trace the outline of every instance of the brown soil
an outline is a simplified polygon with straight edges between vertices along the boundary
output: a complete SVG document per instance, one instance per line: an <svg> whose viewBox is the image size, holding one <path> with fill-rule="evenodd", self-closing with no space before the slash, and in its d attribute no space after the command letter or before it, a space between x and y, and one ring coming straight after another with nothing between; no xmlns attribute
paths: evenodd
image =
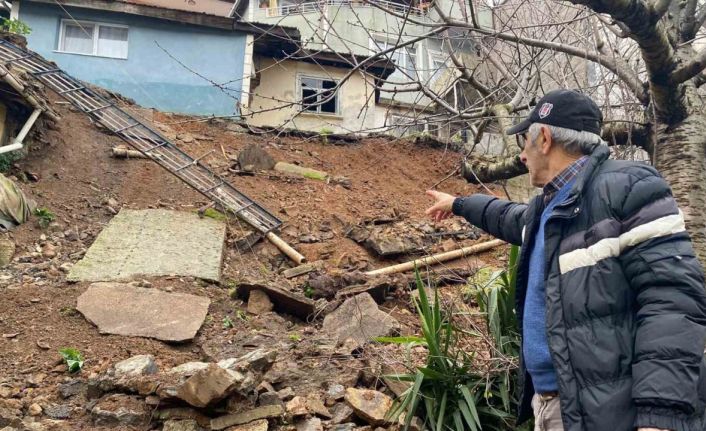
<svg viewBox="0 0 706 431"><path fill-rule="evenodd" d="M315 347L317 322L308 323L286 316L279 318L242 317L243 303L229 298L227 286L245 276L273 276L290 265L272 245L262 241L249 250L237 250L232 242L248 230L232 220L221 286L187 278L153 279L153 287L208 296L212 301L208 318L193 343L174 345L148 339L102 335L75 310L76 299L88 286L67 283L61 265L76 262L113 215L106 203L111 198L121 207L139 208L162 207L194 211L208 201L150 160L118 160L110 157L110 149L122 142L93 126L87 117L56 105L63 118L58 130L43 130L40 145L14 167L13 173L30 172L39 175L39 181L21 183L21 187L42 206L56 213L57 221L44 231L33 220L11 233L17 245L15 262L0 272L0 385L12 389L14 398L21 399L24 409L39 399L72 404L71 429L94 429L83 406L75 400L59 401L56 385L70 378L56 351L63 347L79 348L87 361L79 376L87 377L102 371L118 361L137 354L153 354L161 370L191 360L218 359L243 353L251 346L276 345L289 352L298 369L276 386L316 386L336 375L344 382L353 370L366 368L367 362L324 355ZM417 146L408 142L371 139L358 144L335 145L312 140L258 136L228 131L225 122L187 122L185 117L156 113L154 122L170 133L191 133L195 142L179 145L194 157L213 151L202 160L227 178L238 188L285 220L282 236L312 261L323 260L329 270L345 266L380 267L395 262L379 260L343 234L346 223L357 223L363 219L401 214L403 222L421 222L430 203L423 190L447 175L458 164L459 154ZM239 150L251 143L261 144L275 159L319 169L351 179L351 189L318 181L266 174L240 177L228 171ZM382 306L412 330L417 318L408 308L408 293L401 292ZM319 233L323 223L331 226L334 238L311 244L298 243L297 238L303 233ZM481 190L453 177L439 188L452 194L467 194ZM50 242L59 253L53 258L43 257L40 250ZM493 263L504 251L498 250L480 257ZM296 290L306 277L281 282ZM233 322L233 328L223 328L226 316ZM445 221L449 231L458 222Z"/></svg>

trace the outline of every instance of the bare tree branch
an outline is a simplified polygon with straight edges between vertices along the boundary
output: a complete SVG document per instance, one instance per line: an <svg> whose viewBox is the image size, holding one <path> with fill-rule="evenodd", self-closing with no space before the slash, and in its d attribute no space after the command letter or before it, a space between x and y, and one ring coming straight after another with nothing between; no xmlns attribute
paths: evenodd
<svg viewBox="0 0 706 431"><path fill-rule="evenodd" d="M688 63L673 72L672 77L673 82L678 83L684 82L699 75L706 67L706 48L704 48Z"/></svg>

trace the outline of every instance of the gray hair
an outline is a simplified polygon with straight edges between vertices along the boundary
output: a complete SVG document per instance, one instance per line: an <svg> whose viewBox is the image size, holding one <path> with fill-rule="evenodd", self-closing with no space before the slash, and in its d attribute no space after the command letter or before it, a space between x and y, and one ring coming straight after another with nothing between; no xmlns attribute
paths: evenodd
<svg viewBox="0 0 706 431"><path fill-rule="evenodd" d="M571 129L554 126L541 123L532 123L527 132L531 142L534 142L541 132L541 127L543 126L549 129L553 141L562 146L567 153L574 154L591 154L598 145L605 144L605 141L598 135L594 133L585 131L578 131Z"/></svg>

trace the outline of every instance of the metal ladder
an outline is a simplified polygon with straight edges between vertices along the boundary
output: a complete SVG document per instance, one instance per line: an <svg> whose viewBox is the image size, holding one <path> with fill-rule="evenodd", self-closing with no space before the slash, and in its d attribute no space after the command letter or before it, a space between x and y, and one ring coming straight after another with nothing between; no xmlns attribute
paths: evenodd
<svg viewBox="0 0 706 431"><path fill-rule="evenodd" d="M281 226L282 222L267 210L239 191L224 179L213 172L207 167L178 148L160 133L115 105L37 54L0 39L0 62L29 74L33 76L81 111L114 133L131 146L142 153L227 211L235 215L257 230L267 235Z"/></svg>

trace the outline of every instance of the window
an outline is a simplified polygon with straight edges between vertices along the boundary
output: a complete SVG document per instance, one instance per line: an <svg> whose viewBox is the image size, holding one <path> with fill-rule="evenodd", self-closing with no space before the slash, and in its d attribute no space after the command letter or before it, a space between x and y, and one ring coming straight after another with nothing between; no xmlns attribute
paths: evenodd
<svg viewBox="0 0 706 431"><path fill-rule="evenodd" d="M334 90L337 86L337 82L333 80L327 79L308 77L301 76L300 81L301 97L302 109L308 112L313 112L323 114L336 114L339 112L338 107L338 93Z"/></svg>
<svg viewBox="0 0 706 431"><path fill-rule="evenodd" d="M87 22L79 22L71 20L62 20L58 47L58 51L62 52L106 57L126 59L128 54L128 27L110 24Z"/></svg>
<svg viewBox="0 0 706 431"><path fill-rule="evenodd" d="M441 76L446 68L446 58L439 52L430 52L429 57L429 84L432 84L438 80Z"/></svg>
<svg viewBox="0 0 706 431"><path fill-rule="evenodd" d="M411 77L415 77L417 67L416 60L417 60L416 49L414 46L405 46L407 47L399 48L394 51L387 53L386 57L395 63L396 67L404 72ZM371 53L381 52L394 47L397 43L393 41L370 39L370 47Z"/></svg>

